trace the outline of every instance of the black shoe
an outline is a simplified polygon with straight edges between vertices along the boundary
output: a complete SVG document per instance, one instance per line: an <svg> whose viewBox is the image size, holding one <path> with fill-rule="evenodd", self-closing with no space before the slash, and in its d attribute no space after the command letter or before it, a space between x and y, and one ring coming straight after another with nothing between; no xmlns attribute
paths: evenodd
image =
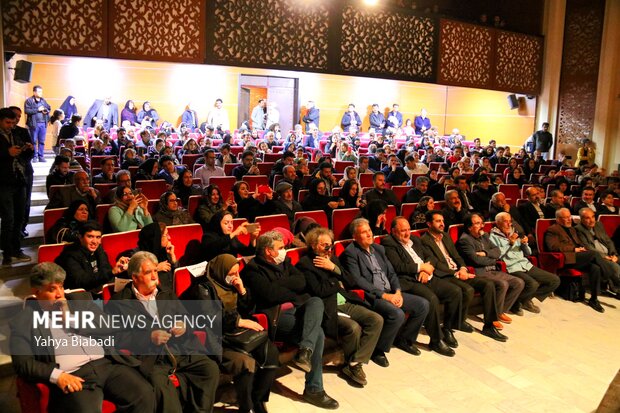
<svg viewBox="0 0 620 413"><path fill-rule="evenodd" d="M348 364L342 369L342 373L347 377L356 383L365 386L367 383L366 377L362 367L361 363L356 364L352 366L353 365Z"/></svg>
<svg viewBox="0 0 620 413"><path fill-rule="evenodd" d="M31 257L25 254L24 254L22 250L20 250L14 255L13 256L13 263L20 262L29 262L33 259Z"/></svg>
<svg viewBox="0 0 620 413"><path fill-rule="evenodd" d="M268 413L268 411L266 407L266 403L264 402L253 402L253 411L256 413Z"/></svg>
<svg viewBox="0 0 620 413"><path fill-rule="evenodd" d="M308 348L303 348L298 351L292 362L299 368L308 374L312 370L311 361L312 354L312 350Z"/></svg>
<svg viewBox="0 0 620 413"><path fill-rule="evenodd" d="M482 334L495 340L502 342L506 342L508 338L508 337L500 333L495 327L491 326L484 326L482 330Z"/></svg>
<svg viewBox="0 0 620 413"><path fill-rule="evenodd" d="M30 161L33 163L37 163L38 161L39 160L35 157Z"/></svg>
<svg viewBox="0 0 620 413"><path fill-rule="evenodd" d="M602 313L604 313L605 309L603 308L598 300L599 299L589 299L588 301L588 305L596 311Z"/></svg>
<svg viewBox="0 0 620 413"><path fill-rule="evenodd" d="M303 397L305 401L311 404L320 408L329 409L336 409L339 407L339 403L334 399L327 395L325 391L311 392L304 390Z"/></svg>
<svg viewBox="0 0 620 413"><path fill-rule="evenodd" d="M463 321L459 327L458 326L458 330L464 332L469 333L473 333L474 331L474 330L473 326L466 321Z"/></svg>
<svg viewBox="0 0 620 413"><path fill-rule="evenodd" d="M373 354L371 358L372 361L376 364L382 367L387 367L389 366L389 362L384 352L378 352L374 354Z"/></svg>
<svg viewBox="0 0 620 413"><path fill-rule="evenodd" d="M394 346L408 353L413 355L418 356L421 354L420 350L414 345L409 343L406 339L401 338L397 338L394 343Z"/></svg>
<svg viewBox="0 0 620 413"><path fill-rule="evenodd" d="M511 309L510 310L512 314L519 316L523 316L524 312L523 313L522 307L520 303L515 303Z"/></svg>
<svg viewBox="0 0 620 413"><path fill-rule="evenodd" d="M444 341L440 340L436 341L432 341L429 345L430 350L447 357L452 357L455 355L455 351L447 345Z"/></svg>
<svg viewBox="0 0 620 413"><path fill-rule="evenodd" d="M532 300L529 300L522 304L522 308L527 311L534 313L540 313L540 308L533 303Z"/></svg>
<svg viewBox="0 0 620 413"><path fill-rule="evenodd" d="M456 348L458 347L458 343L450 329L444 328L442 331L444 336L443 340L448 346L452 348Z"/></svg>
<svg viewBox="0 0 620 413"><path fill-rule="evenodd" d="M10 257L3 257L3 259L1 265L3 267L7 267L12 265L13 261L14 260Z"/></svg>
<svg viewBox="0 0 620 413"><path fill-rule="evenodd" d="M38 160L40 163L45 163L46 161L44 157L39 157Z"/></svg>

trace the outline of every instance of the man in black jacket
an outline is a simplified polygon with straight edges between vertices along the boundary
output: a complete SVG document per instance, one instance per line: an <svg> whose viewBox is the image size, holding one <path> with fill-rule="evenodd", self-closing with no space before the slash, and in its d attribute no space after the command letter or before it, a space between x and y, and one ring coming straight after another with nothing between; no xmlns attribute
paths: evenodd
<svg viewBox="0 0 620 413"><path fill-rule="evenodd" d="M45 262L34 266L30 276L30 284L36 299L11 321L11 337L10 344L13 366L17 375L27 381L47 384L50 390L48 412L90 413L101 412L103 398L112 401L119 411L140 413L153 411L156 404L152 387L136 369L140 364L136 358L117 354L113 347L103 347L107 336L115 337L99 323L103 312L93 302L89 294L83 292L65 295L64 287L65 271L54 263ZM91 322L95 328L83 326L71 329L40 326L34 327L34 313L43 314L61 312L66 313L88 312L96 315ZM98 341L87 345L74 342L74 338L87 339L99 337ZM51 340L67 340L63 346L39 343Z"/></svg>
<svg viewBox="0 0 620 413"><path fill-rule="evenodd" d="M401 201L398 199L393 190L385 188L385 176L384 172L376 172L373 176L373 182L374 188L364 194L366 200L366 204L370 204L373 200L378 199L385 201L389 205L394 205L398 211L401 206Z"/></svg>
<svg viewBox="0 0 620 413"><path fill-rule="evenodd" d="M391 234L382 239L381 243L385 248L386 255L392 264L398 276L403 290L422 297L429 301L429 313L425 321L425 327L430 337L430 349L444 356L454 356L455 352L450 347L454 348L458 347L458 343L453 334L452 330L460 325L461 316L462 296L460 288L434 275L434 264L436 260L424 247L419 237L411 237L411 229L408 220L402 216L398 216L392 221ZM444 304L443 329L441 325L439 307L440 303Z"/></svg>
<svg viewBox="0 0 620 413"><path fill-rule="evenodd" d="M462 224L466 215L467 215L467 211L462 205L461 199L457 190L450 190L445 192L445 197L446 205L442 208L443 218L447 227L457 224Z"/></svg>
<svg viewBox="0 0 620 413"><path fill-rule="evenodd" d="M324 309L323 301L318 297L311 297L305 292L306 284L304 275L294 267L286 256L282 235L276 231L270 231L257 238L256 257L242 270L242 279L252 292L258 311L265 312L270 320L270 334L276 334L274 338L298 344L300 349L292 362L307 374L303 396L306 401L318 407L329 409L336 409L339 403L324 392L322 376L322 359L325 336L321 326ZM293 303L293 308L282 311L280 306L285 303Z"/></svg>
<svg viewBox="0 0 620 413"><path fill-rule="evenodd" d="M415 188L413 188L408 191L404 200L405 203L418 203L422 197L428 195L427 190L428 192L429 183L430 181L428 177L422 176L417 176L415 183Z"/></svg>

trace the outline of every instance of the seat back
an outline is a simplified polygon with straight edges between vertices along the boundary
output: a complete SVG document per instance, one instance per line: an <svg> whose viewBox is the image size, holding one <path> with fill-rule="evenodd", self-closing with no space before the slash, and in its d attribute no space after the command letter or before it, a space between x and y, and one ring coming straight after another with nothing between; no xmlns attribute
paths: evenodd
<svg viewBox="0 0 620 413"><path fill-rule="evenodd" d="M390 232L391 234L391 225L393 220L397 215L397 211L395 206L393 205L389 205L387 210L386 211L386 217L385 228L389 235Z"/></svg>
<svg viewBox="0 0 620 413"><path fill-rule="evenodd" d="M281 227L287 229L291 228L287 216L284 214L275 214L277 215L261 216L256 218L254 222L261 225L260 233L261 235L277 227Z"/></svg>
<svg viewBox="0 0 620 413"><path fill-rule="evenodd" d="M405 185L395 185L397 186L392 186L391 188L394 192L397 198L401 203L409 190L413 188L413 186Z"/></svg>
<svg viewBox="0 0 620 413"><path fill-rule="evenodd" d="M255 192L255 191L258 186L265 185L269 185L269 181L268 176L264 175L245 175L242 180L248 184L249 189L251 192Z"/></svg>
<svg viewBox="0 0 620 413"><path fill-rule="evenodd" d="M409 220L412 214L415 210L418 205L418 203L403 203L401 206L401 210L400 215L404 217L408 220Z"/></svg>
<svg viewBox="0 0 620 413"><path fill-rule="evenodd" d="M117 183L98 183L93 185L94 188L99 191L100 195L101 198L105 198L110 192L112 189L117 187Z"/></svg>
<svg viewBox="0 0 620 413"><path fill-rule="evenodd" d="M171 241L175 247L175 254L178 260L184 263L189 262L193 262L199 258L200 248L203 232L200 224L196 223L192 224L169 226L168 231Z"/></svg>
<svg viewBox="0 0 620 413"><path fill-rule="evenodd" d="M271 172L275 165L275 162L260 162L256 164L262 176L263 175L270 175Z"/></svg>
<svg viewBox="0 0 620 413"><path fill-rule="evenodd" d="M177 268L174 272L174 291L177 297L179 297L190 287L191 283L191 275L187 267Z"/></svg>
<svg viewBox="0 0 620 413"><path fill-rule="evenodd" d="M114 204L100 204L96 206L96 220L100 225L104 232L110 232L110 227L108 219L108 215L109 211Z"/></svg>
<svg viewBox="0 0 620 413"><path fill-rule="evenodd" d="M334 254L338 257L342 254L348 245L353 242L353 239L348 239L344 240L334 241Z"/></svg>
<svg viewBox="0 0 620 413"><path fill-rule="evenodd" d="M102 246L108 256L108 260L111 266L115 265L117 258L121 253L137 247L140 230L135 230L131 231L121 232L110 234L104 234L102 237Z"/></svg>
<svg viewBox="0 0 620 413"><path fill-rule="evenodd" d="M143 194L147 199L152 200L159 200L160 196L167 190L167 185L166 181L162 179L156 180L137 180L135 184L135 189L141 189Z"/></svg>
<svg viewBox="0 0 620 413"><path fill-rule="evenodd" d="M337 209L332 212L332 231L333 231L335 240L342 240L350 237L351 233L350 235L348 228L349 224L356 218L362 214L358 208L348 208L346 209Z"/></svg>
<svg viewBox="0 0 620 413"><path fill-rule="evenodd" d="M188 171L193 171L193 168L195 163L199 158L203 156L202 154L183 154L181 163L187 166Z"/></svg>
<svg viewBox="0 0 620 413"><path fill-rule="evenodd" d="M457 224L449 226L448 230L448 234L449 234L453 242L456 243L463 232L464 230L464 225L462 224Z"/></svg>
<svg viewBox="0 0 620 413"><path fill-rule="evenodd" d="M38 263L47 262L52 262L59 256L66 244L62 243L63 244L54 244L40 245L38 249Z"/></svg>
<svg viewBox="0 0 620 413"><path fill-rule="evenodd" d="M515 184L500 184L498 187L498 191L503 193L504 194L506 198L511 198L515 200L520 198L520 190L519 185Z"/></svg>
<svg viewBox="0 0 620 413"><path fill-rule="evenodd" d="M301 248L296 248L290 249L286 251L286 255L291 259L291 264L295 266L307 251L307 247L299 247Z"/></svg>
<svg viewBox="0 0 620 413"><path fill-rule="evenodd" d="M354 167L355 166L355 162L351 161L342 161L336 160L334 164L334 172L340 173L344 173L345 169L346 168L350 166Z"/></svg>
<svg viewBox="0 0 620 413"><path fill-rule="evenodd" d="M69 208L55 208L53 209L48 209L44 210L43 227L44 236L46 236L48 232L55 223L63 216L65 212Z"/></svg>
<svg viewBox="0 0 620 413"><path fill-rule="evenodd" d="M603 225L607 234L612 238L615 232L620 225L620 215L599 215L598 219Z"/></svg>
<svg viewBox="0 0 620 413"><path fill-rule="evenodd" d="M223 168L226 176L232 176L232 172L234 168L242 164L240 163L225 163Z"/></svg>
<svg viewBox="0 0 620 413"><path fill-rule="evenodd" d="M209 179L209 185L217 185L220 191L222 199L225 200L228 198L229 194L232 190L232 189L236 182L236 178L232 176L214 176Z"/></svg>
<svg viewBox="0 0 620 413"><path fill-rule="evenodd" d="M373 187L373 174L369 173L359 174L360 187Z"/></svg>
<svg viewBox="0 0 620 413"><path fill-rule="evenodd" d="M541 252L545 252L546 250L544 243L544 235L548 228L555 223L555 219L538 219L536 222L535 232L536 230L536 239L538 250Z"/></svg>

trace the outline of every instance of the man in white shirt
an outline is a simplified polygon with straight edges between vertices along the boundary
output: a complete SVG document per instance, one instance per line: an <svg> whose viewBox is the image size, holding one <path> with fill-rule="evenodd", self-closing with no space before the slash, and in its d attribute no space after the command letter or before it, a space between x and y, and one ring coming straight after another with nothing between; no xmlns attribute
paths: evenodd
<svg viewBox="0 0 620 413"><path fill-rule="evenodd" d="M216 157L214 149L207 149L204 153L204 165L195 170L194 177L201 179L201 185L203 189L209 185L209 181L211 177L218 176L225 176L225 172L223 168L215 165Z"/></svg>
<svg viewBox="0 0 620 413"><path fill-rule="evenodd" d="M223 100L219 98L215 102L214 107L209 113L207 117L207 123L217 129L224 131L230 130L230 124L228 115L227 111L223 107Z"/></svg>

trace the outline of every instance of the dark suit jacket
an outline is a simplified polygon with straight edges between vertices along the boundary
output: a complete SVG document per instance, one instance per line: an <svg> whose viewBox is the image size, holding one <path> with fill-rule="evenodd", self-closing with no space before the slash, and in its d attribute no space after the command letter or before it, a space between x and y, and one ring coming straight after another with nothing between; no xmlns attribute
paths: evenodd
<svg viewBox="0 0 620 413"><path fill-rule="evenodd" d="M584 201L580 201L575 204L575 205L571 210L574 215L579 215L579 213L580 209L585 208L589 208L589 207ZM597 211L593 211L597 214L595 215L599 215ZM596 203L594 203L594 204L596 208Z"/></svg>
<svg viewBox="0 0 620 413"><path fill-rule="evenodd" d="M393 266L399 278L403 291L407 291L413 284L418 282L417 275L419 272L418 264L415 263L412 258L399 241L393 235L389 235L382 239L381 244L384 246L386 255ZM430 262L434 267L437 262L437 258L432 255L430 251L425 248L420 238L412 235L411 240L413 243L412 248L424 262Z"/></svg>
<svg viewBox="0 0 620 413"><path fill-rule="evenodd" d="M476 274L486 273L485 267L491 266L495 266L501 254L500 249L491 242L488 233L484 233L481 237L477 239L465 231L459 239L457 243L457 247L468 266L469 265L474 267ZM478 256L476 252L485 252L487 256Z"/></svg>
<svg viewBox="0 0 620 413"><path fill-rule="evenodd" d="M428 231L421 238L422 243L436 260L434 275L443 278L454 276L456 271L451 269L450 268L443 254ZM466 266L465 262L456 249L456 248L448 233L444 232L442 241L451 258L453 259L459 268Z"/></svg>
<svg viewBox="0 0 620 413"><path fill-rule="evenodd" d="M618 255L616 248L612 239L608 236L602 223L597 221L593 229L594 231L594 236L587 228L580 224L575 227L577 233L580 238L581 242L590 250L596 250L594 244L595 238L605 246L608 250L608 255Z"/></svg>
<svg viewBox="0 0 620 413"><path fill-rule="evenodd" d="M350 281L354 284L347 287L353 288L361 288L367 293L366 297L371 301L381 298L386 291L378 289L373 283L373 272L366 254L356 242L354 242L348 245L341 257L343 265L351 277ZM400 283L396 273L392 265L386 256L384 247L374 243L371 247L380 266L385 269L386 276L390 283L392 289L387 293L393 293L397 290L401 289Z"/></svg>
<svg viewBox="0 0 620 413"><path fill-rule="evenodd" d="M523 224L525 230L534 232L536 227L536 221L541 218L532 203L528 201L528 202L518 208L519 211L523 220L522 224ZM545 205L541 205L541 209L546 218L547 215L546 210L547 209Z"/></svg>
<svg viewBox="0 0 620 413"><path fill-rule="evenodd" d="M104 102L104 101L100 99L96 99L88 110L83 120L85 127L92 127L96 124L92 120L92 118L97 116ZM108 116L106 119L103 119L104 123L104 127L109 130L111 127L119 125L118 118L119 113L117 104L110 102Z"/></svg>
<svg viewBox="0 0 620 413"><path fill-rule="evenodd" d="M574 227L569 228L571 235L570 237L563 227L556 223L548 228L544 235L544 244L548 252L563 252L565 257L565 264L575 264L576 258L575 248L580 247L584 247Z"/></svg>
<svg viewBox="0 0 620 413"><path fill-rule="evenodd" d="M397 197L394 192L390 189L384 189L382 193L378 192L377 190L373 188L364 194L367 204L370 204L373 200L378 199L383 200L389 204L387 205L394 205L399 212L401 205L401 201Z"/></svg>
<svg viewBox="0 0 620 413"><path fill-rule="evenodd" d="M94 200L89 194L83 195L78 192L75 186L69 187L61 188L55 192L46 207L46 209L59 208L65 208L70 206L73 201L78 200L83 200L88 204L90 217L96 217L96 205L101 204L101 197L99 191L95 189L97 196Z"/></svg>

